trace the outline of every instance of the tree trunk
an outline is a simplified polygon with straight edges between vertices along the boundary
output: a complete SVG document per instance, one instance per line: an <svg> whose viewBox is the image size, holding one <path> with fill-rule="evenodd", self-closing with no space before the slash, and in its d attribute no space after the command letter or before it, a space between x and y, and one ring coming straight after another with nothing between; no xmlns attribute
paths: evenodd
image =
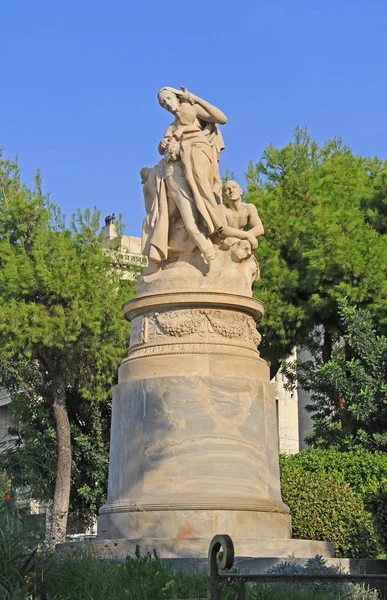
<svg viewBox="0 0 387 600"><path fill-rule="evenodd" d="M337 393L335 393L333 398L334 402L335 408L339 416L341 428L344 430L349 432L349 424L348 415L346 409L346 404L344 396ZM323 357L323 362L324 364L330 360L332 355L333 339L331 333L324 329L324 336L322 353Z"/></svg>
<svg viewBox="0 0 387 600"><path fill-rule="evenodd" d="M57 444L57 455L56 478L52 512L52 517L50 537L50 544L53 549L57 544L65 541L67 526L71 481L72 454L71 445L70 424L67 411L66 401L65 378L57 361L50 358L45 358L52 384L52 406L55 425Z"/></svg>
<svg viewBox="0 0 387 600"><path fill-rule="evenodd" d="M324 365L327 362L331 359L333 342L331 333L327 331L328 330L324 328L324 335L322 353L322 357Z"/></svg>

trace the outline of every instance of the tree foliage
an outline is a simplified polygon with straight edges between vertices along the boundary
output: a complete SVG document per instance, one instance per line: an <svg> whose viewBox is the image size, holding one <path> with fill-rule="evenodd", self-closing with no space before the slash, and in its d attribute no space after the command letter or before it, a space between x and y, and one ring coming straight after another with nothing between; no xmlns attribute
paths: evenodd
<svg viewBox="0 0 387 600"><path fill-rule="evenodd" d="M21 183L18 165L10 160L0 160L0 357L3 379L8 386L10 373L16 377L12 390L14 394L28 394L30 415L38 415L44 405L46 417L34 423L41 428L42 456L56 443L56 469L53 502L52 543L60 541L65 534L72 473L76 475L78 467L73 463L71 451L71 437L82 445L82 436L94 428L96 439L98 435L94 410L99 402L105 402L115 381L117 368L125 353L129 330L122 317L121 306L130 293L130 282L120 282L119 273L103 250L99 227L99 213L95 210L79 211L68 224L54 204L42 192L39 174L33 189ZM20 419L25 414L20 408Z"/></svg>
<svg viewBox="0 0 387 600"><path fill-rule="evenodd" d="M49 394L49 382L42 386L42 380L39 370L39 363L18 361L17 370L6 368L0 369L2 385L6 386L12 397L11 409L13 426L9 430L9 435L0 445L0 469L13 476L12 494L20 495L19 490L23 490L24 496L43 503L48 503L52 501L56 475L56 433ZM69 529L78 533L91 524L105 500L107 486L110 430L111 400L109 396L99 402L91 402L82 398L76 385L68 388L67 399L67 410L70 423L72 454L71 483L69 511Z"/></svg>
<svg viewBox="0 0 387 600"><path fill-rule="evenodd" d="M248 190L246 199L257 206L265 228L258 252L262 278L256 285L254 294L266 303L266 313L262 328L262 355L274 364L289 355L294 346L307 345L309 336L318 324L323 328L326 357L330 355L330 347L335 337L342 332L336 302L345 296L351 304L369 308L373 315L377 315L379 332L386 332L387 324L386 291L387 247L385 235L386 187L387 167L378 158L365 158L356 155L338 139L333 139L320 146L311 138L306 130L297 129L292 142L279 149L269 146L258 164L250 164L247 172Z"/></svg>
<svg viewBox="0 0 387 600"><path fill-rule="evenodd" d="M321 447L328 448L332 446L344 450L355 448L362 448L372 450L387 450L387 337L376 335L370 311L362 309L358 310L344 301L340 301L338 310L344 335L333 344L331 359L324 363L322 354L317 352L311 361L299 362L297 372L298 379L303 388L310 392L311 396L307 410L312 413L314 424L312 434L307 438L308 443Z"/></svg>

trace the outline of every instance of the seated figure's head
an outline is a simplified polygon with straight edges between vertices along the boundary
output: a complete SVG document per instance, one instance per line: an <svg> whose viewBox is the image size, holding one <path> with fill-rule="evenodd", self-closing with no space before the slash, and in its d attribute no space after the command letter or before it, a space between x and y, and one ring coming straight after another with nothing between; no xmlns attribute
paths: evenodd
<svg viewBox="0 0 387 600"><path fill-rule="evenodd" d="M222 194L223 198L227 203L234 202L238 200L242 197L243 193L242 189L236 181L230 180L224 183L222 187Z"/></svg>

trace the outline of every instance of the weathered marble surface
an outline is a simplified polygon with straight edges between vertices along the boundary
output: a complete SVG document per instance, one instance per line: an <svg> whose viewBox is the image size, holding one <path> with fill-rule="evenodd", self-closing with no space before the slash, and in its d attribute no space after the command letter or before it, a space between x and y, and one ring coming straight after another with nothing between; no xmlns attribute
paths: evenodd
<svg viewBox="0 0 387 600"><path fill-rule="evenodd" d="M186 540L186 553L196 545L192 540L209 538L220 531L228 531L230 535L251 540L262 537L290 538L291 524L288 508L281 501L278 469L275 406L271 384L254 379L226 375L232 361L222 359L224 375L194 374L149 377L121 383L116 386L113 403L113 414L108 503L100 510L99 529L100 537Z"/></svg>
<svg viewBox="0 0 387 600"><path fill-rule="evenodd" d="M349 563L360 563L355 559L337 559L333 562L334 552L333 544L329 542L308 540L269 538L233 538L236 555L235 565L239 568L249 570L248 561L252 563L251 572L263 572L280 561L288 560L307 559L317 554L328 558L328 564L344 563L343 566L349 568ZM134 556L137 544L142 553L157 551L158 555L163 559L189 559L189 563L177 563L175 567L188 569L190 565L194 569L200 567L193 560L201 558L206 559L212 536L206 538L192 538L188 540L184 538L149 538L127 539L119 538L106 540L101 539L82 546L89 549L101 558L114 559L123 559L128 555ZM60 550L64 552L79 550L81 544L77 543L71 544L62 544ZM260 558L263 566L259 568ZM386 561L376 561L383 562L384 570ZM365 572L360 568L359 572Z"/></svg>
<svg viewBox="0 0 387 600"><path fill-rule="evenodd" d="M275 406L271 386L260 381L227 376L195 375L175 376L140 379L120 384L115 389L112 429L115 433L111 446L111 463L116 467L111 469L109 479L109 511L125 511L196 510L210 509L214 510L278 512L288 515L288 511L280 499L278 465L271 458L276 454L275 415ZM286 537L283 530L273 533L278 537ZM290 535L290 519L284 529ZM100 513L105 514L106 506Z"/></svg>
<svg viewBox="0 0 387 600"><path fill-rule="evenodd" d="M125 305L124 312L132 321L131 344L128 357L119 368L119 383L114 390L108 500L100 512L98 531L102 538L142 539L159 546L164 545L186 556L195 556L199 545L204 556L212 535L224 531L248 544L261 537L285 539L292 537L289 511L280 498L276 412L274 392L269 380L269 368L256 349L260 339L254 321L262 316L264 306L256 300L236 295L199 290L195 292L142 295Z"/></svg>

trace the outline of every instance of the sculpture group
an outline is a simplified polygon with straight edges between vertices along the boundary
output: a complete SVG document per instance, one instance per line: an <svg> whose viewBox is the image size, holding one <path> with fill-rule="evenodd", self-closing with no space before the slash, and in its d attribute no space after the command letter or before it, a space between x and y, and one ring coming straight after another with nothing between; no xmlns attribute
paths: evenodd
<svg viewBox="0 0 387 600"><path fill-rule="evenodd" d="M179 90L165 86L158 92L158 99L161 106L174 115L174 121L167 128L157 148L163 158L152 168L145 167L141 171L146 212L142 234L142 250L148 259L148 267L141 275L146 278L170 267L193 268L198 276L216 277L228 274L235 264L240 263L250 283L259 277L258 266L253 254L257 246L257 237L263 234L263 227L255 206L242 202L242 188L234 181L228 181L222 185L218 166L221 150L225 147L219 127L227 122L227 118L221 110L183 88Z"/></svg>
<svg viewBox="0 0 387 600"><path fill-rule="evenodd" d="M317 553L329 556L333 549L329 543L292 540L290 511L281 498L278 456L277 409L268 364L260 356L258 349L261 338L256 326L264 314L263 303L252 297L252 282L260 276L254 253L263 228L255 207L242 201L242 188L234 181L221 182L218 163L223 141L219 126L226 123L226 117L220 110L184 89L163 88L158 95L160 104L175 116L159 144L161 159L157 165L141 170L146 211L143 227L143 251L150 261L147 268L138 278L137 295L123 305L124 316L132 323L128 355L120 366L113 397L108 499L99 512L97 545L122 557L140 547L142 553L156 551L163 557L205 557L213 535L226 532L233 538L239 556L310 556Z"/></svg>

